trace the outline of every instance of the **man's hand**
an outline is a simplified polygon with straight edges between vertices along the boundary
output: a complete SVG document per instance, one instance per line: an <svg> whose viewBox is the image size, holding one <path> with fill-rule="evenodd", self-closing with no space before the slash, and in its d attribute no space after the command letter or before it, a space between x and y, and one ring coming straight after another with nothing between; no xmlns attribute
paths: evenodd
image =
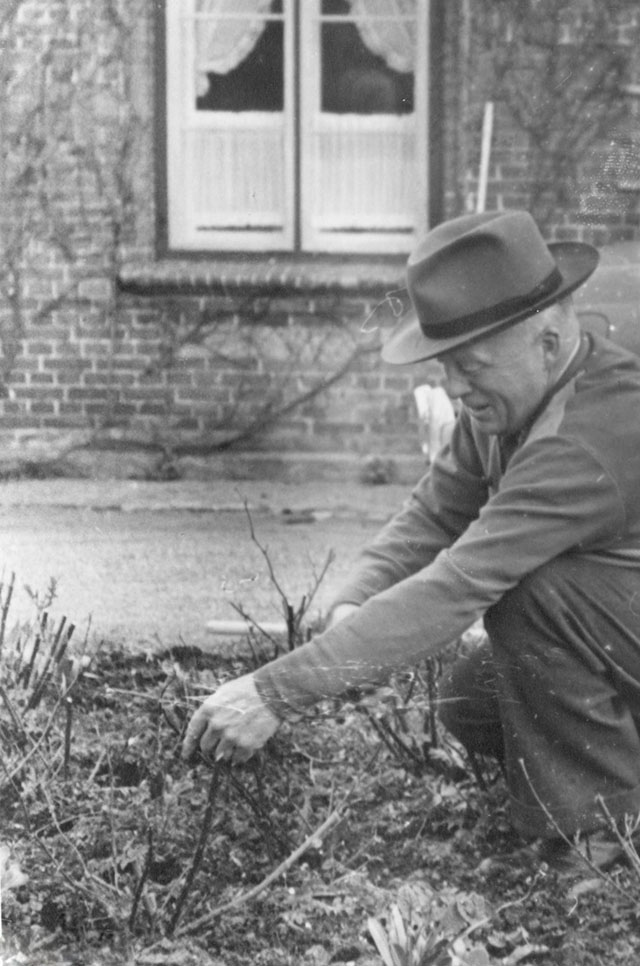
<svg viewBox="0 0 640 966"><path fill-rule="evenodd" d="M205 756L214 754L216 760L224 759L237 763L244 762L267 741L279 726L280 720L263 702L255 686L252 675L248 674L226 683L206 699L194 714L189 724L183 746L182 754L184 759L190 760L199 748Z"/></svg>

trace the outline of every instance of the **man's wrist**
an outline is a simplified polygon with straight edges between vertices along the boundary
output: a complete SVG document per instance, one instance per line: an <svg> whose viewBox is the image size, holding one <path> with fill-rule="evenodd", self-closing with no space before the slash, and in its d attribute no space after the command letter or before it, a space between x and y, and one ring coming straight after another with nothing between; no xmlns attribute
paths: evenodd
<svg viewBox="0 0 640 966"><path fill-rule="evenodd" d="M300 716L303 712L303 708L297 708L273 691L266 682L262 680L258 669L252 676L256 690L263 704L280 722Z"/></svg>

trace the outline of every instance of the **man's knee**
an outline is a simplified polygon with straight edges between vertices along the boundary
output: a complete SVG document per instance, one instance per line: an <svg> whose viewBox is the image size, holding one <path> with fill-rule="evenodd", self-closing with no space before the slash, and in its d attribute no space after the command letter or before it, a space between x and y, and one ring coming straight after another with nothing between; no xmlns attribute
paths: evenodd
<svg viewBox="0 0 640 966"><path fill-rule="evenodd" d="M439 688L438 714L442 724L467 750L480 754L489 754L500 758L502 754L502 730L490 647L488 642L455 662L444 676Z"/></svg>
<svg viewBox="0 0 640 966"><path fill-rule="evenodd" d="M568 579L573 576L576 566L576 560L568 555L556 558L526 576L486 612L484 620L486 630L495 646L515 644L521 639L521 634L533 629L543 632L562 610L564 601L563 586Z"/></svg>

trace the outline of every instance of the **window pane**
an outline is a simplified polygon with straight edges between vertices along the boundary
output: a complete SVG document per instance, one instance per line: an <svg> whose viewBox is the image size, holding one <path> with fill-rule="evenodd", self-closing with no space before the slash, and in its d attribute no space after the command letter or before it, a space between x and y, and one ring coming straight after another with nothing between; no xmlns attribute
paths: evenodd
<svg viewBox="0 0 640 966"><path fill-rule="evenodd" d="M352 4L345 0L323 0L322 9L323 20L321 34L321 108L323 112L338 114L411 114L414 107L414 85L413 60L415 3L389 4L388 0L372 0Z"/></svg>
<svg viewBox="0 0 640 966"><path fill-rule="evenodd" d="M197 93L196 106L198 111L282 111L284 103L284 62L282 2L278 0L266 4L256 0L241 2L212 4L209 0L199 0L197 19L195 23L197 59Z"/></svg>
<svg viewBox="0 0 640 966"><path fill-rule="evenodd" d="M167 177L169 244L172 249L263 250L267 248L290 249L293 245L294 156L292 97L289 80L292 73L292 0L167 0Z"/></svg>
<svg viewBox="0 0 640 966"><path fill-rule="evenodd" d="M426 91L416 91L416 77L424 81L428 7L422 0L318 0L303 25L306 50L317 53L301 76L301 103L303 131L301 146L302 202L301 238L303 247L329 251L368 251L407 252L410 248L418 226L423 224L426 159Z"/></svg>

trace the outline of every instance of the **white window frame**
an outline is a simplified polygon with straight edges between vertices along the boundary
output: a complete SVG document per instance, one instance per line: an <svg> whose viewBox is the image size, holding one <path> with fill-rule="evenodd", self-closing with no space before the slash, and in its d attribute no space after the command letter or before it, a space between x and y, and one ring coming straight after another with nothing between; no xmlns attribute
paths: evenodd
<svg viewBox="0 0 640 966"><path fill-rule="evenodd" d="M427 227L429 171L428 138L429 99L429 0L417 0L417 50L424 53L416 62L414 108L412 115L333 115L320 112L320 86L319 0L303 0L296 11L297 0L283 0L284 28L284 108L282 113L262 112L243 113L196 111L195 46L191 27L196 0L166 0L166 48L167 174L167 243L170 251L264 251L375 254L407 253ZM358 225L341 224L339 214L314 211L319 180L310 148L318 131L340 133L340 128L355 122L365 138L368 132L394 137L412 127L414 188L408 218L389 217L383 227L374 216L368 229L366 216L360 210ZM191 141L225 129L231 136L242 128L274 133L281 153L280 184L282 202L280 210L252 217L250 226L233 225L232 217L216 212L214 227L207 224L207 217L195 209L196 178ZM296 68L296 15L300 16L299 32L302 63ZM301 80L299 93L294 89L297 79ZM295 115L299 104L300 120Z"/></svg>

